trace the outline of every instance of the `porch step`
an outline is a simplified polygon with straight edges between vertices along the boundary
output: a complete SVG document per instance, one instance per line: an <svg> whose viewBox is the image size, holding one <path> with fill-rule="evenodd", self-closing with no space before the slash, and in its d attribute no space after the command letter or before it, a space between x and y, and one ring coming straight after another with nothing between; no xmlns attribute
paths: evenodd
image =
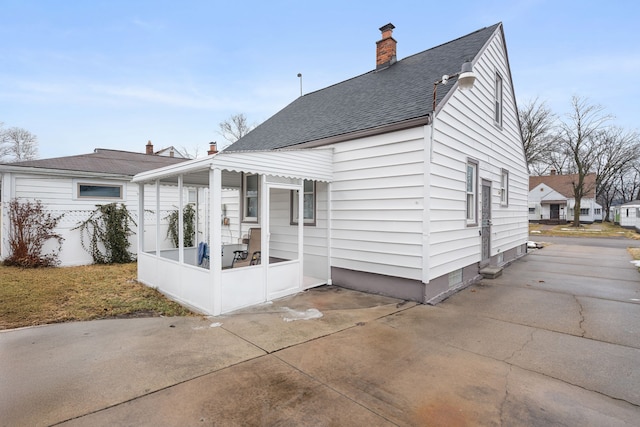
<svg viewBox="0 0 640 427"><path fill-rule="evenodd" d="M500 276L501 276L503 269L502 267L492 266L488 266L483 268L479 271L483 278L488 279L494 279Z"/></svg>

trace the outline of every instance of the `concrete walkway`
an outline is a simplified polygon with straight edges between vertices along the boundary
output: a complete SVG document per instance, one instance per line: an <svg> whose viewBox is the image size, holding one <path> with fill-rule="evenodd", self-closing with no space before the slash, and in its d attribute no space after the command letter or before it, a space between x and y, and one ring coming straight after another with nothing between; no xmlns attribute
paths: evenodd
<svg viewBox="0 0 640 427"><path fill-rule="evenodd" d="M586 426L638 425L640 418L640 276L624 249L555 244L534 252L507 268L501 277L466 289L437 306L425 306L333 287L320 288L253 309L210 319L174 318L108 320L0 332L0 425L61 425L268 426L274 425L351 426L577 425Z"/></svg>

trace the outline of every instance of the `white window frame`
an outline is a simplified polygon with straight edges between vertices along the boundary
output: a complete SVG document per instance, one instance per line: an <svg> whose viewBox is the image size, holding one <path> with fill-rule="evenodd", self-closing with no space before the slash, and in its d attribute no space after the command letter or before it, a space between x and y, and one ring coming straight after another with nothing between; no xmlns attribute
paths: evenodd
<svg viewBox="0 0 640 427"><path fill-rule="evenodd" d="M497 71L495 75L494 110L494 122L498 127L502 127L503 121L503 78Z"/></svg>
<svg viewBox="0 0 640 427"><path fill-rule="evenodd" d="M316 181L304 180L303 184L304 198L306 201L307 199L311 200L312 206L312 217L304 217L304 225L315 226L316 224ZM299 216L298 215L298 191L292 189L290 200L291 200L290 207L290 225L297 225ZM305 183L309 183L310 182L312 183L312 187L311 191L307 191L304 187Z"/></svg>
<svg viewBox="0 0 640 427"><path fill-rule="evenodd" d="M502 169L501 174L500 196L500 200L501 206L508 206L509 200L509 173L507 169Z"/></svg>
<svg viewBox="0 0 640 427"><path fill-rule="evenodd" d="M478 165L479 165L478 161L472 159L468 159L466 165L465 195L466 209L466 221L468 226L474 226L478 224Z"/></svg>
<svg viewBox="0 0 640 427"><path fill-rule="evenodd" d="M83 179L73 179L73 200L78 200L122 201L126 201L126 183L122 182L114 181L89 180ZM82 195L81 186L101 187L106 188L118 188L120 193L120 197L96 196L92 196Z"/></svg>
<svg viewBox="0 0 640 427"><path fill-rule="evenodd" d="M580 208L580 216L588 216L590 211L590 208Z"/></svg>
<svg viewBox="0 0 640 427"><path fill-rule="evenodd" d="M243 173L242 176L241 201L242 217L242 222L249 223L258 223L260 214L260 182L261 182L259 174L253 174ZM255 196L250 196L246 194L247 186L247 178L253 176L257 177L256 179L257 183L256 194ZM253 198L257 199L256 200L256 216L247 216L247 210L249 206L249 199Z"/></svg>

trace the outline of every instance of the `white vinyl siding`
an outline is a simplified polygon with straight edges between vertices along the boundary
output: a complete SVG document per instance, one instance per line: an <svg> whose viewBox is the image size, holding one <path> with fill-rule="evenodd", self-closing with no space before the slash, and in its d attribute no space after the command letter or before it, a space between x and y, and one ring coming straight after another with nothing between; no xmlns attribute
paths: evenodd
<svg viewBox="0 0 640 427"><path fill-rule="evenodd" d="M13 174L13 193L12 198L31 201L40 200L44 206L46 211L56 217L63 215L58 224L56 231L64 237L60 257L61 265L79 265L92 263L92 258L82 247L80 243L80 231L74 229L78 224L87 219L90 213L96 209L96 205L117 202L126 204L127 208L137 223L137 185L129 185L124 181L120 181L124 192L123 196L124 200L134 202L126 202L118 200L83 198L76 199L77 183L82 182L100 183L99 179L80 180L69 177L62 177L39 175ZM134 235L130 238L131 244L130 250L136 253L136 239ZM51 241L45 245L45 252L49 251L55 247ZM104 183L113 186L117 181L109 180Z"/></svg>
<svg viewBox="0 0 640 427"><path fill-rule="evenodd" d="M466 219L466 167L469 157L478 160L478 181L486 179L494 183L493 188L500 188L503 168L509 171L509 205L501 208L498 192L491 195L492 213L491 256L495 255L525 243L528 237L528 176L517 119L517 110L508 72L503 40L499 31L473 66L477 77L474 88L466 92L454 91L437 116L431 168L431 214L429 276L432 279L480 261L481 253L480 226L468 227ZM496 71L502 78L502 128L495 126L495 87ZM476 201L479 217L481 213L480 195Z"/></svg>
<svg viewBox="0 0 640 427"><path fill-rule="evenodd" d="M332 266L412 279L421 279L424 163L424 132L422 127L408 130L341 143L334 146L334 178L332 184Z"/></svg>

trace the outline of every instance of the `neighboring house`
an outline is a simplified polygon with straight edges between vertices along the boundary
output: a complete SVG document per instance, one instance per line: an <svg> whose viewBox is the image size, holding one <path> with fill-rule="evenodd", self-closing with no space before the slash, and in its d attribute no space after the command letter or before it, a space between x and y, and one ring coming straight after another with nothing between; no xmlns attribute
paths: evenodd
<svg viewBox="0 0 640 427"><path fill-rule="evenodd" d="M635 200L616 207L616 216L613 218L617 218L620 225L625 228L640 230L640 200Z"/></svg>
<svg viewBox="0 0 640 427"><path fill-rule="evenodd" d="M160 167L185 162L184 158L155 155L150 141L146 147L146 154L125 151L102 149L95 149L93 153L55 158L0 164L0 204L2 211L0 218L0 260L9 256L8 236L9 226L7 206L12 199L17 198L24 201L41 200L47 212L55 216L64 215L59 223L56 231L65 238L60 255L61 266L92 264L92 257L82 247L79 230L72 230L95 209L96 205L117 202L125 204L136 221L138 212L138 186L129 184L135 174ZM178 199L175 195L164 209L164 217ZM136 252L136 240L132 237L132 251Z"/></svg>
<svg viewBox="0 0 640 427"><path fill-rule="evenodd" d="M201 244L213 248L208 257L192 249L162 250L161 232L155 242L139 239L138 280L204 312L218 314L288 295L314 286L330 284L432 304L481 278L481 268L498 275L502 266L525 254L528 235L527 206L528 176L502 24L494 25L401 60L396 60L396 42L391 35L393 25L382 27L382 39L377 43L376 70L300 97L221 153L134 176L141 192L150 191L162 201L165 194L151 185L178 186L201 186L206 213L198 221L198 229L205 230ZM472 63L476 81L472 90L457 90L461 83L454 74L446 85L438 83L445 73L456 73L467 60ZM253 265L232 269L228 259L237 248L254 247L259 236L260 252L247 254ZM157 224L144 223L145 229L151 230ZM460 74L460 80L466 80L469 74Z"/></svg>
<svg viewBox="0 0 640 427"><path fill-rule="evenodd" d="M536 222L560 224L573 221L575 202L573 184L577 179L577 174L561 175L552 170L550 175L542 176L530 176L529 181L529 194L528 201L530 222ZM584 183L586 194L581 198L580 211L580 222L585 224L603 220L602 206L596 202L596 174L592 173L586 176Z"/></svg>

